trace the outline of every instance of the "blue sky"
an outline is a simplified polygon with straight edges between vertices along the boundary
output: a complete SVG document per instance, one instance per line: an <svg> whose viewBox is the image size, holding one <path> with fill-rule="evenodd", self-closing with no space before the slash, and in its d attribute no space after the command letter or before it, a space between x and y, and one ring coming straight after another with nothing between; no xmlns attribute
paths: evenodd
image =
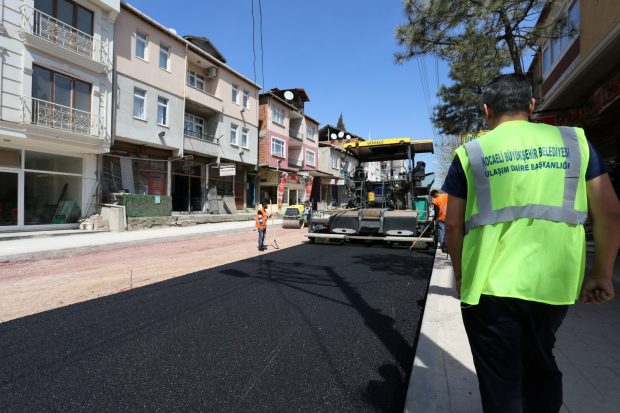
<svg viewBox="0 0 620 413"><path fill-rule="evenodd" d="M256 82L266 89L300 87L305 89L310 99L304 111L323 125L329 124L335 125L341 112L348 131L366 138L374 139L406 136L415 139L433 139L434 133L429 117L429 111L437 102L436 95L438 84L447 83L447 65L429 56L419 63L413 60L403 65L393 64L393 55L398 49L394 35L395 27L405 21L401 0L374 1L370 0L320 0L302 1L280 0L262 0L263 30L263 56L264 74L261 73L260 25L258 0L254 0L256 63ZM227 64L250 79L254 80L252 37L252 0L178 0L174 1L132 0L129 3L165 26L173 28L181 35L191 34L208 37L227 59ZM434 170L431 157L425 156L419 159L427 162L427 170ZM424 93L424 84L429 92Z"/></svg>

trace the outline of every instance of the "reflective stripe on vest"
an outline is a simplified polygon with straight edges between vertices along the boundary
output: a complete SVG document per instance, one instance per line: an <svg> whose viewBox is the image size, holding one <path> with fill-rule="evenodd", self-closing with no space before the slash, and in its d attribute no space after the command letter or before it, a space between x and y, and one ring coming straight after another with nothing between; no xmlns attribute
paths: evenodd
<svg viewBox="0 0 620 413"><path fill-rule="evenodd" d="M569 163L569 168L565 171L564 186L564 197L562 207L546 205L532 205L508 207L497 210L492 210L492 201L489 177L485 175L485 167L482 162L483 155L480 143L476 140L468 142L465 146L471 164L472 172L478 203L478 213L473 215L465 224L465 234L471 229L479 226L511 221L521 218L541 219L578 225L584 224L587 218L587 213L575 210L574 206L581 167L581 153L578 140L574 128L570 127L559 127L563 142L570 152L578 155Z"/></svg>

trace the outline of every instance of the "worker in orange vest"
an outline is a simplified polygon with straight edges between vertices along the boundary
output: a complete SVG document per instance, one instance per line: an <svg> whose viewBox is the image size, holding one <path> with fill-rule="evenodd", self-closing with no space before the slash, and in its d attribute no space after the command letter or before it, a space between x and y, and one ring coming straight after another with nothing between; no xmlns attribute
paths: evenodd
<svg viewBox="0 0 620 413"><path fill-rule="evenodd" d="M267 203L263 202L260 209L257 211L255 219L255 224L258 234L258 251L264 251L265 249L264 242L266 234L267 226L267 220L268 216L266 211Z"/></svg>
<svg viewBox="0 0 620 413"><path fill-rule="evenodd" d="M434 219L437 220L438 232L438 245L444 252L446 251L445 238L445 223L446 213L447 209L448 197L446 193L441 193L437 190L432 190L430 194L433 199L432 203L435 210Z"/></svg>

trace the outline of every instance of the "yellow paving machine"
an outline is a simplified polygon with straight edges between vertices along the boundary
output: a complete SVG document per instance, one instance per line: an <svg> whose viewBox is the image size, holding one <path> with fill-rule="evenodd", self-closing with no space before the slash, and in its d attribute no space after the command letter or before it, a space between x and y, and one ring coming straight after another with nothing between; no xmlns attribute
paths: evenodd
<svg viewBox="0 0 620 413"><path fill-rule="evenodd" d="M345 144L346 157L343 166L344 183L348 198L347 207L321 211L314 211L308 218L308 238L310 242L329 241L338 241L342 242L355 240L380 241L396 244L412 244L416 243L420 246L434 245L435 230L430 212L431 208L429 192L434 179L434 173L426 173L424 162L419 161L414 164L416 154L433 153L433 142L429 140L415 141L409 138L387 139L356 142ZM369 180L368 168L363 166L370 163L379 163L380 179ZM360 163L349 173L349 158L354 157Z"/></svg>

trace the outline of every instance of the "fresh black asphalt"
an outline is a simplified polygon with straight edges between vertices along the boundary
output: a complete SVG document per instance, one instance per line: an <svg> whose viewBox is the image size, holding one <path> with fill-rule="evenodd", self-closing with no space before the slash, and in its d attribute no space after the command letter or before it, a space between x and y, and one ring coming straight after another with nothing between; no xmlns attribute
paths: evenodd
<svg viewBox="0 0 620 413"><path fill-rule="evenodd" d="M375 246L306 244L135 289L0 324L0 412L80 411L323 412L402 412L433 260L432 252Z"/></svg>

